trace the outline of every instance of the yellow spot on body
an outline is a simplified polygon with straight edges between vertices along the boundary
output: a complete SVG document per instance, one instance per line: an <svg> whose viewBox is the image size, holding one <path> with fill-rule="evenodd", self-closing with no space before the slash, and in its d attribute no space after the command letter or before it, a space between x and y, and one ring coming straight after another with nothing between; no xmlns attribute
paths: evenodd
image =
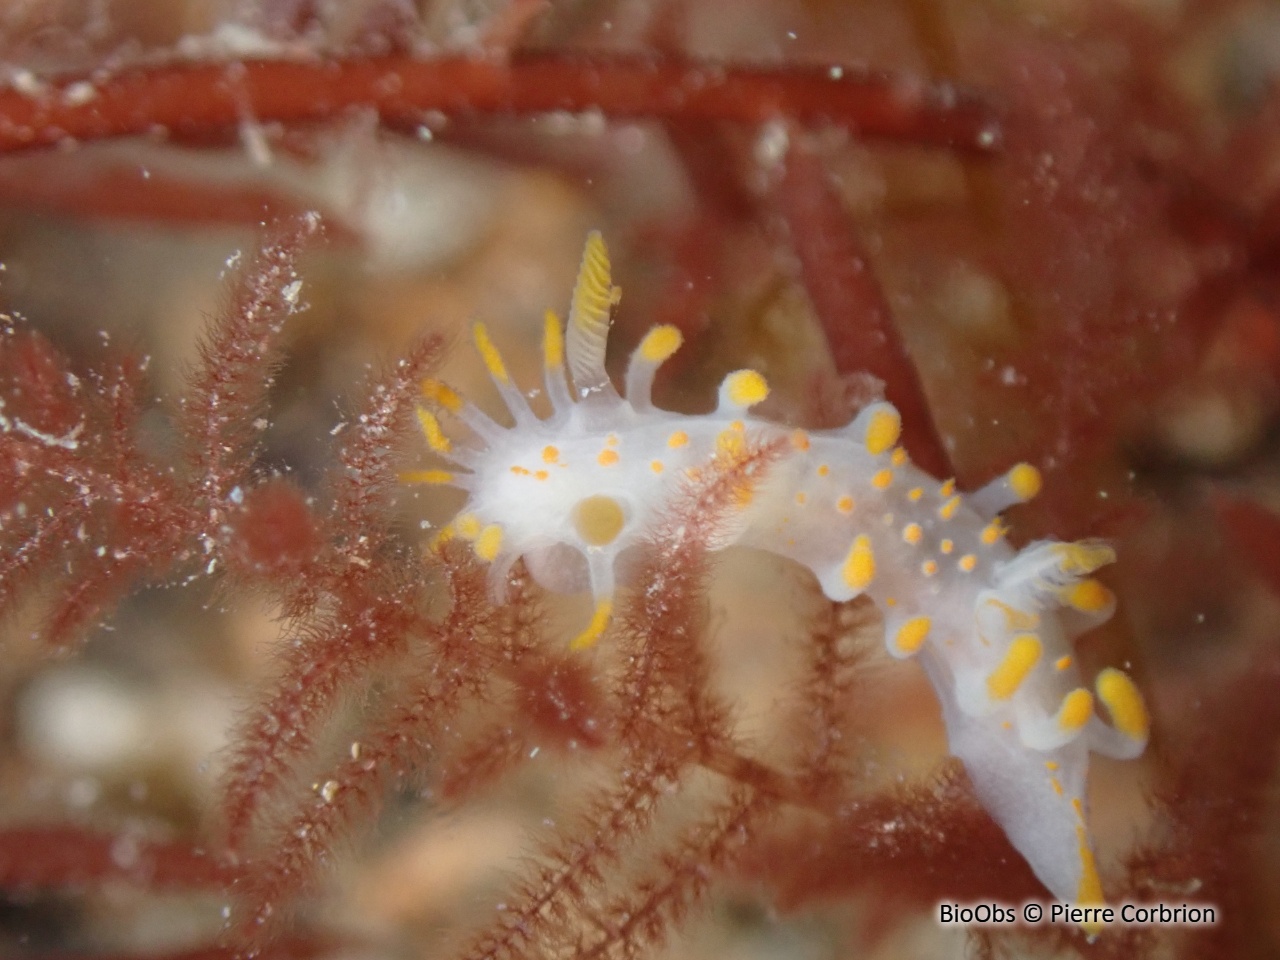
<svg viewBox="0 0 1280 960"><path fill-rule="evenodd" d="M662 473L665 468L663 462L658 460L653 460L650 465L652 471L656 474Z"/></svg>
<svg viewBox="0 0 1280 960"><path fill-rule="evenodd" d="M675 431L668 437L667 446L674 449L682 447L688 444L689 438L687 434L683 431Z"/></svg>
<svg viewBox="0 0 1280 960"><path fill-rule="evenodd" d="M943 498L951 498L955 493L956 484L954 479L948 479L942 483L939 489L939 495Z"/></svg>
<svg viewBox="0 0 1280 960"><path fill-rule="evenodd" d="M598 464L605 467L614 465L619 462L620 457L616 450L610 449L605 449L600 452L597 457Z"/></svg>
<svg viewBox="0 0 1280 960"><path fill-rule="evenodd" d="M1081 876L1077 891L1076 902L1081 905L1096 905L1105 903L1093 853L1089 846L1087 833L1082 825L1077 825L1078 852L1081 865ZM1102 924L1098 920L1080 924L1088 934L1095 935L1100 931Z"/></svg>
<svg viewBox="0 0 1280 960"><path fill-rule="evenodd" d="M886 489L892 484L893 478L893 472L889 469L883 469L876 472L871 479L872 486L880 490Z"/></svg>
<svg viewBox="0 0 1280 960"><path fill-rule="evenodd" d="M453 483L455 476L452 472L443 470L406 471L400 475L401 482L409 484L425 484L440 485Z"/></svg>
<svg viewBox="0 0 1280 960"><path fill-rule="evenodd" d="M745 423L740 420L736 420L730 423L730 429L740 433L745 432Z"/></svg>
<svg viewBox="0 0 1280 960"><path fill-rule="evenodd" d="M547 310L544 315L544 331L543 348L545 365L547 369L553 369L562 366L564 359L564 341L561 320L553 310Z"/></svg>
<svg viewBox="0 0 1280 960"><path fill-rule="evenodd" d="M422 382L421 389L423 397L452 413L456 413L462 409L464 402L461 396L452 388L437 380L429 379Z"/></svg>
<svg viewBox="0 0 1280 960"><path fill-rule="evenodd" d="M1013 723L1007 720L1002 722L1002 728L1008 731L1013 729Z"/></svg>
<svg viewBox="0 0 1280 960"><path fill-rule="evenodd" d="M868 423L864 441L869 454L879 455L889 450L898 440L901 430L901 417L894 408L882 408L873 413Z"/></svg>
<svg viewBox="0 0 1280 960"><path fill-rule="evenodd" d="M977 564L977 557L972 554L966 554L957 561L957 567L963 572L969 573L975 569Z"/></svg>
<svg viewBox="0 0 1280 960"><path fill-rule="evenodd" d="M1067 694L1063 699L1057 717L1059 725L1064 731L1074 732L1083 728L1092 715L1093 699L1089 691L1083 688L1077 688Z"/></svg>
<svg viewBox="0 0 1280 960"><path fill-rule="evenodd" d="M900 467L905 465L910 460L907 452L903 447L898 447L892 452L890 462L895 467Z"/></svg>
<svg viewBox="0 0 1280 960"><path fill-rule="evenodd" d="M836 510L842 514L848 515L854 510L855 503L852 497L846 495L839 498L836 503Z"/></svg>
<svg viewBox="0 0 1280 960"><path fill-rule="evenodd" d="M1050 777L1050 783L1054 791L1057 796L1064 796L1064 790L1060 781L1055 777Z"/></svg>
<svg viewBox="0 0 1280 960"><path fill-rule="evenodd" d="M908 620L899 627L895 639L895 643L899 651L909 655L915 655L927 639L931 626L931 618L924 616L918 616Z"/></svg>
<svg viewBox="0 0 1280 960"><path fill-rule="evenodd" d="M446 454L451 450L451 441L443 434L438 419L430 412L423 409L417 409L417 416L423 433L431 449L437 453Z"/></svg>
<svg viewBox="0 0 1280 960"><path fill-rule="evenodd" d="M731 403L740 407L749 407L764 400L768 396L769 388L766 380L758 371L746 369L729 374L725 382L727 396Z"/></svg>
<svg viewBox="0 0 1280 960"><path fill-rule="evenodd" d="M991 698L998 701L1008 700L1018 689L1039 661L1042 651L1041 641L1037 635L1028 633L1015 635L1010 644L1003 661L987 678L987 691Z"/></svg>
<svg viewBox="0 0 1280 960"><path fill-rule="evenodd" d="M1065 655L1058 658L1055 662L1054 666L1057 671L1066 671L1071 665L1073 661L1071 656Z"/></svg>
<svg viewBox="0 0 1280 960"><path fill-rule="evenodd" d="M1055 761L1045 761L1045 768L1051 772L1054 772L1060 769L1060 764Z"/></svg>
<svg viewBox="0 0 1280 960"><path fill-rule="evenodd" d="M954 517L961 504L961 500L959 496L954 496L941 505L937 513L941 519L948 521Z"/></svg>
<svg viewBox="0 0 1280 960"><path fill-rule="evenodd" d="M920 500L923 496L924 492L923 488L919 487L914 487L908 493L908 497L911 501L916 502Z"/></svg>
<svg viewBox="0 0 1280 960"><path fill-rule="evenodd" d="M740 457L745 449L745 441L742 434L729 429L720 432L716 439L716 455L732 458Z"/></svg>
<svg viewBox="0 0 1280 960"><path fill-rule="evenodd" d="M885 600L885 605L891 608L896 607L898 601L893 597L887 597Z"/></svg>
<svg viewBox="0 0 1280 960"><path fill-rule="evenodd" d="M924 576L931 577L937 573L938 569L938 564L932 560L928 560L921 564L921 571Z"/></svg>
<svg viewBox="0 0 1280 960"><path fill-rule="evenodd" d="M829 465L825 464L820 464L817 468L816 472L819 477L825 477L829 475L830 471Z"/></svg>
<svg viewBox="0 0 1280 960"><path fill-rule="evenodd" d="M1079 819L1083 820L1084 816L1084 809L1082 800L1078 797L1074 797L1071 801L1073 808Z"/></svg>
<svg viewBox="0 0 1280 960"><path fill-rule="evenodd" d="M681 346L683 342L683 336L679 329L672 325L661 325L653 328L645 336L640 345L639 354L644 361L655 364L661 364L671 357Z"/></svg>
<svg viewBox="0 0 1280 960"><path fill-rule="evenodd" d="M1099 581L1093 578L1087 578L1065 588L1061 594L1062 599L1072 608L1085 613L1098 613L1108 608L1113 602L1112 592Z"/></svg>
<svg viewBox="0 0 1280 960"><path fill-rule="evenodd" d="M538 470L533 474L535 479L539 481L546 481L549 477L549 472L545 470Z"/></svg>
<svg viewBox="0 0 1280 960"><path fill-rule="evenodd" d="M1099 673L1095 685L1099 697L1107 707L1114 725L1122 733L1134 740L1145 740L1149 732L1149 718L1141 694L1129 676L1122 671L1114 668L1107 668Z"/></svg>
<svg viewBox="0 0 1280 960"><path fill-rule="evenodd" d="M801 492L797 492L794 498L796 504L803 506L807 501L807 494L802 491Z"/></svg>
<svg viewBox="0 0 1280 960"><path fill-rule="evenodd" d="M809 436L805 430L794 430L790 438L793 447L800 451L805 451L809 450L811 445Z"/></svg>
<svg viewBox="0 0 1280 960"><path fill-rule="evenodd" d="M455 520L453 524L459 536L469 540L473 540L479 535L481 528L479 521L474 514L467 513L458 516Z"/></svg>
<svg viewBox="0 0 1280 960"><path fill-rule="evenodd" d="M551 444L543 448L542 454L542 458L545 463L553 464L559 459L560 453L559 449Z"/></svg>
<svg viewBox="0 0 1280 960"><path fill-rule="evenodd" d="M909 523L903 528L902 535L903 541L910 545L917 545L921 542L923 535L922 527L916 523Z"/></svg>
<svg viewBox="0 0 1280 960"><path fill-rule="evenodd" d="M595 547L606 546L614 541L625 525L625 516L621 505L613 498L603 495L593 495L578 502L573 509L572 522L578 535L587 545Z"/></svg>
<svg viewBox="0 0 1280 960"><path fill-rule="evenodd" d="M502 542L502 528L496 524L491 524L482 529L474 542L474 551L478 557L486 562L493 562L499 553Z"/></svg>
<svg viewBox="0 0 1280 960"><path fill-rule="evenodd" d="M939 547L940 551L945 554L950 554L954 548L954 542L950 539L944 539L940 542Z"/></svg>
<svg viewBox="0 0 1280 960"><path fill-rule="evenodd" d="M610 598L602 598L597 603L591 619L586 627L570 644L571 650L579 650L586 649L594 645L600 638L607 628L611 618L612 602Z"/></svg>
<svg viewBox="0 0 1280 960"><path fill-rule="evenodd" d="M1042 484L1041 474L1038 469L1027 463L1019 463L1012 468L1007 475L1007 479L1012 492L1023 502L1033 499L1040 491Z"/></svg>
<svg viewBox="0 0 1280 960"><path fill-rule="evenodd" d="M988 546L996 544L1002 537L1005 531L998 520L994 520L983 529L981 536L981 542Z"/></svg>
<svg viewBox="0 0 1280 960"><path fill-rule="evenodd" d="M619 439L618 435L614 433L611 433L606 436L605 441L606 446L613 447L617 447L619 444Z"/></svg>
<svg viewBox="0 0 1280 960"><path fill-rule="evenodd" d="M864 534L856 537L846 558L842 571L843 580L849 588L860 591L866 588L874 579L876 572L876 562L870 538Z"/></svg>
<svg viewBox="0 0 1280 960"><path fill-rule="evenodd" d="M522 466L516 465L511 467L510 468L510 472L518 476L530 476L532 472Z"/></svg>
<svg viewBox="0 0 1280 960"><path fill-rule="evenodd" d="M473 325L473 340L476 348L490 375L496 380L504 383L509 382L509 376L500 354L490 338L485 324L478 322Z"/></svg>

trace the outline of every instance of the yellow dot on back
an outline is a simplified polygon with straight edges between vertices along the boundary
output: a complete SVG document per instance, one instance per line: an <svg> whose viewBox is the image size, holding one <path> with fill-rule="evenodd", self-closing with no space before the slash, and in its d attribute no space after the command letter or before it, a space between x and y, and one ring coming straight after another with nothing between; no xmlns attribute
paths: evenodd
<svg viewBox="0 0 1280 960"><path fill-rule="evenodd" d="M559 449L551 444L543 448L542 454L542 458L545 463L552 464L556 462L560 455Z"/></svg>
<svg viewBox="0 0 1280 960"><path fill-rule="evenodd" d="M1149 732L1149 718L1141 694L1134 683L1124 672L1114 668L1106 668L1099 673L1095 685L1099 697L1107 707L1116 728L1132 739L1145 740Z"/></svg>
<svg viewBox="0 0 1280 960"><path fill-rule="evenodd" d="M976 568L977 562L977 557L973 554L966 554L957 561L957 565L960 570L967 573L971 572Z"/></svg>
<svg viewBox="0 0 1280 960"><path fill-rule="evenodd" d="M957 495L942 504L938 511L939 517L944 520L948 520L952 519L961 506L961 500Z"/></svg>
<svg viewBox="0 0 1280 960"><path fill-rule="evenodd" d="M940 542L939 547L940 551L944 554L950 554L954 548L954 542L950 539L944 539Z"/></svg>
<svg viewBox="0 0 1280 960"><path fill-rule="evenodd" d="M941 484L939 491L940 498L951 498L955 493L956 484L954 479L948 479Z"/></svg>
<svg viewBox="0 0 1280 960"><path fill-rule="evenodd" d="M1098 613L1108 608L1113 602L1112 592L1098 580L1091 578L1087 578L1064 589L1061 596L1069 606L1081 612L1088 613Z"/></svg>
<svg viewBox="0 0 1280 960"><path fill-rule="evenodd" d="M1013 493L1024 502L1032 499L1041 491L1042 479L1039 470L1030 464L1026 463L1020 463L1011 468L1007 476L1008 482Z"/></svg>
<svg viewBox="0 0 1280 960"><path fill-rule="evenodd" d="M794 500L797 505L803 506L807 501L807 495L803 490L795 494Z"/></svg>
<svg viewBox="0 0 1280 960"><path fill-rule="evenodd" d="M1064 671L1070 667L1073 661L1071 656L1065 655L1057 659L1054 664L1055 669L1059 671Z"/></svg>
<svg viewBox="0 0 1280 960"><path fill-rule="evenodd" d="M921 571L925 577L932 577L938 572L938 566L936 562L932 560L929 560L922 563Z"/></svg>
<svg viewBox="0 0 1280 960"><path fill-rule="evenodd" d="M518 476L527 476L531 475L531 471L522 466L516 465L511 467L510 468L510 472Z"/></svg>
<svg viewBox="0 0 1280 960"><path fill-rule="evenodd" d="M656 474L662 473L665 468L663 462L658 460L653 460L650 465L652 471Z"/></svg>
<svg viewBox="0 0 1280 960"><path fill-rule="evenodd" d="M1065 731L1074 732L1083 728L1092 715L1093 698L1089 691L1083 688L1076 688L1064 697L1057 716L1059 726Z"/></svg>
<svg viewBox="0 0 1280 960"><path fill-rule="evenodd" d="M885 407L876 410L869 419L864 442L869 454L879 455L889 450L898 440L901 430L901 418L896 409Z"/></svg>
<svg viewBox="0 0 1280 960"><path fill-rule="evenodd" d="M725 382L727 395L731 403L740 407L749 407L764 400L768 396L769 388L766 380L759 372L749 369L744 369L728 375Z"/></svg>
<svg viewBox="0 0 1280 960"><path fill-rule="evenodd" d="M919 487L914 487L908 493L908 497L912 502L919 501L923 496L923 488Z"/></svg>
<svg viewBox="0 0 1280 960"><path fill-rule="evenodd" d="M667 445L671 448L679 448L688 444L689 440L687 433L678 430L672 433L668 438Z"/></svg>
<svg viewBox="0 0 1280 960"><path fill-rule="evenodd" d="M821 464L817 467L816 472L819 477L825 477L829 475L830 471L829 465L825 464Z"/></svg>
<svg viewBox="0 0 1280 960"><path fill-rule="evenodd" d="M606 448L597 455L597 461L600 466L611 466L619 463L620 457L616 450Z"/></svg>
<svg viewBox="0 0 1280 960"><path fill-rule="evenodd" d="M661 325L653 328L647 333L640 344L639 353L640 357L647 362L655 364L661 364L671 357L681 346L683 342L683 336L679 329L672 325Z"/></svg>
<svg viewBox="0 0 1280 960"><path fill-rule="evenodd" d="M998 520L994 520L983 529L981 536L981 540L983 544L990 546L998 542L1004 534L1004 530Z"/></svg>
<svg viewBox="0 0 1280 960"><path fill-rule="evenodd" d="M919 616L907 620L899 627L895 639L895 643L899 651L908 655L915 654L925 642L931 628L931 618L924 616Z"/></svg>
<svg viewBox="0 0 1280 960"><path fill-rule="evenodd" d="M842 514L849 515L853 510L855 505L852 497L848 496L841 496L836 503L836 510Z"/></svg>
<svg viewBox="0 0 1280 960"><path fill-rule="evenodd" d="M548 479L549 475L548 471L544 470L537 470L534 474L535 479L540 481L544 481Z"/></svg>
<svg viewBox="0 0 1280 960"><path fill-rule="evenodd" d="M903 541L910 545L916 545L921 542L923 535L922 527L916 523L909 523L903 528L902 535Z"/></svg>
<svg viewBox="0 0 1280 960"><path fill-rule="evenodd" d="M549 369L560 367L564 360L564 345L563 328L560 319L554 311L548 309L544 315L544 335L543 346L545 366Z"/></svg>
<svg viewBox="0 0 1280 960"><path fill-rule="evenodd" d="M790 437L792 446L799 451L805 451L809 450L811 445L809 436L805 430L794 430Z"/></svg>
<svg viewBox="0 0 1280 960"><path fill-rule="evenodd" d="M864 534L856 537L843 566L842 575L845 583L851 589L860 591L866 588L874 579L876 572L876 563L870 538Z"/></svg>
<svg viewBox="0 0 1280 960"><path fill-rule="evenodd" d="M1030 633L1016 635L1011 642L1003 662L987 677L987 692L993 700L1001 701L1009 699L1018 689L1037 663L1041 655L1042 647L1039 637Z"/></svg>
<svg viewBox="0 0 1280 960"><path fill-rule="evenodd" d="M1077 890L1076 903L1083 905L1099 905L1105 902L1094 856L1089 846L1087 834L1083 826L1077 824L1078 853L1081 865L1080 879ZM1094 920L1084 922L1080 925L1091 938L1101 932L1102 922Z"/></svg>
<svg viewBox="0 0 1280 960"><path fill-rule="evenodd" d="M473 325L472 333L475 346L491 376L496 380L504 383L509 382L509 376L500 354L490 338L485 324L478 322Z"/></svg>
<svg viewBox="0 0 1280 960"><path fill-rule="evenodd" d="M880 490L886 489L892 484L893 478L893 474L891 470L887 469L883 469L878 471L872 476L871 481L872 486Z"/></svg>
<svg viewBox="0 0 1280 960"><path fill-rule="evenodd" d="M452 388L437 380L430 379L422 381L421 390L423 397L452 413L456 413L462 409L464 402L461 396Z"/></svg>
<svg viewBox="0 0 1280 960"><path fill-rule="evenodd" d="M745 450L745 442L743 435L731 429L720 431L716 439L716 455L725 457L734 458L741 456Z"/></svg>
<svg viewBox="0 0 1280 960"><path fill-rule="evenodd" d="M595 495L580 500L573 509L572 522L579 537L589 546L598 547L606 546L614 541L625 525L625 515L621 505L613 498L603 495Z"/></svg>
<svg viewBox="0 0 1280 960"><path fill-rule="evenodd" d="M891 453L891 464L896 467L900 467L906 464L909 459L907 452L904 448L898 447Z"/></svg>
<svg viewBox="0 0 1280 960"><path fill-rule="evenodd" d="M490 524L483 529L476 538L474 545L474 551L479 558L487 562L492 562L497 556L500 550L502 541L502 528L496 524Z"/></svg>

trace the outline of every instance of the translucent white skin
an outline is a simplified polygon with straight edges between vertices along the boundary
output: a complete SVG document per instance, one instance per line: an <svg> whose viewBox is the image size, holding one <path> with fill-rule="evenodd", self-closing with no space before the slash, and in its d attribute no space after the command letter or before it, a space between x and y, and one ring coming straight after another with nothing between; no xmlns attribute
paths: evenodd
<svg viewBox="0 0 1280 960"><path fill-rule="evenodd" d="M1146 718L1137 689L1116 670L1097 689L1113 713L1124 712L1114 727L1099 718L1074 662L1067 638L1108 618L1113 605L1105 589L1083 578L1114 556L1104 545L1039 542L1017 551L1008 546L995 515L1021 498L1016 470L967 497L915 468L896 445L898 414L888 403L873 404L840 430L798 431L750 416L746 408L762 397L763 379L749 370L726 377L716 412L688 417L652 408L648 394L654 370L674 349L658 349L660 327L637 349L627 376L627 398L618 396L603 370L603 334L576 348L570 336L570 365L593 384L574 400L567 389L554 330L548 327L547 390L555 409L546 420L534 416L480 329L476 339L516 423L508 429L468 406L452 409L477 432L482 445L449 450L436 438L431 445L471 471L445 479L471 494L452 531L476 539L478 552L493 562L495 587L515 560L524 556L534 576L550 590L592 590L598 607L586 644L602 633L629 554L640 546L693 472L711 469L717 450L744 439L754 445L778 441L783 452L754 483L751 496L730 510L713 550L740 544L783 554L811 570L830 599L843 602L866 592L884 612L888 650L896 657L918 657L938 696L952 754L962 759L983 804L1055 898L1087 904L1102 900L1087 823L1086 786L1089 751L1127 759L1141 753L1146 743ZM582 505L589 500L618 522L583 521Z"/></svg>

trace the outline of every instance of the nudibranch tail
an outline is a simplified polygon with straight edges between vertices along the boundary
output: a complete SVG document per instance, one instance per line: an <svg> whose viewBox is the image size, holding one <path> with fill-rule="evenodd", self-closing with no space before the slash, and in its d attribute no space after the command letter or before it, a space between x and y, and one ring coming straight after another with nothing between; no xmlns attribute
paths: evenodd
<svg viewBox="0 0 1280 960"><path fill-rule="evenodd" d="M1112 616L1116 597L1093 573L1116 558L1103 541L1036 542L1018 551L1008 543L1001 512L1035 497L1043 482L1036 467L1020 463L974 493L961 493L953 480L935 480L913 465L900 443L902 419L891 403L872 403L840 430L798 430L771 423L752 412L770 393L758 370L735 370L723 378L713 413L685 417L652 406L656 370L682 346L675 327L657 326L642 339L630 358L622 397L615 391L604 365L612 308L618 302L604 241L594 232L588 239L565 328L550 310L543 318L544 380L552 411L545 419L535 414L482 323L473 327L473 341L515 424L506 428L438 381L425 382L419 424L428 447L450 467L407 472L405 481L456 486L468 492L466 506L437 539L464 539L491 568L497 590L514 560L524 557L534 578L550 590L591 592L593 612L571 641L573 649L592 647L608 631L627 555L658 535L694 538L709 551L737 544L768 550L808 567L828 597L839 601L865 594L885 611L885 645L892 657L918 661L939 695L952 753L962 760L984 805L1055 897L1079 903L1101 902L1102 891L1088 828L1085 788L1091 752L1127 759L1143 752L1151 726L1138 686L1122 670L1103 669L1091 685L1081 677L1069 640ZM437 416L442 410L469 427L475 438L456 439Z"/></svg>

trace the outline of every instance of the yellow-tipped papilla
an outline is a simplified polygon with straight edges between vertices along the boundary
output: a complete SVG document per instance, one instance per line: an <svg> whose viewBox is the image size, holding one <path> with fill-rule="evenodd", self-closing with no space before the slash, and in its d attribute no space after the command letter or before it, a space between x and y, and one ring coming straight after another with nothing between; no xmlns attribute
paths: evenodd
<svg viewBox="0 0 1280 960"><path fill-rule="evenodd" d="M627 371L625 388L627 401L639 412L652 409L651 391L657 368L672 356L682 345L683 337L679 329L672 325L661 325L653 328L648 332L631 356Z"/></svg>
<svg viewBox="0 0 1280 960"><path fill-rule="evenodd" d="M767 380L757 371L750 369L744 369L728 374L723 381L719 391L718 412L729 413L744 410L764 400L770 394Z"/></svg>
<svg viewBox="0 0 1280 960"><path fill-rule="evenodd" d="M543 353L544 357L544 376L547 393L553 409L557 413L566 411L573 401L567 383L564 363L565 349L563 329L560 317L549 308L544 315Z"/></svg>

